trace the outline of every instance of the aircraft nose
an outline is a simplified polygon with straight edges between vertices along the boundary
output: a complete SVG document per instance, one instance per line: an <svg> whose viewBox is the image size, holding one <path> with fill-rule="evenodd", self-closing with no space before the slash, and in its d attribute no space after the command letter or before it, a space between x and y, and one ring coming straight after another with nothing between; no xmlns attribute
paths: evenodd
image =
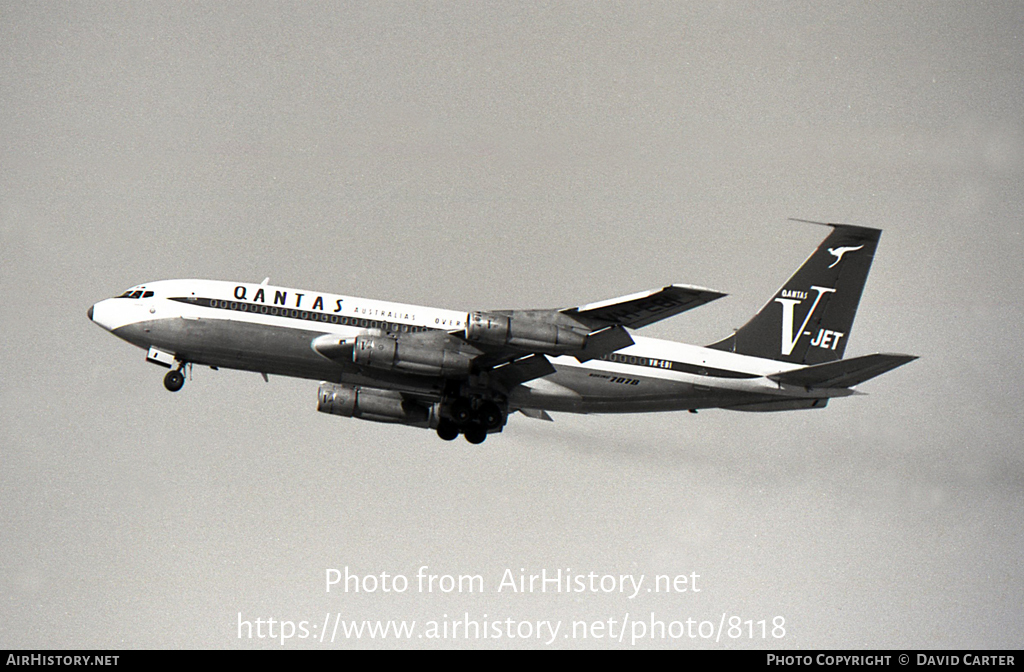
<svg viewBox="0 0 1024 672"><path fill-rule="evenodd" d="M98 326L108 331L113 331L116 327L121 326L126 322L131 321L123 313L124 307L117 304L123 303L113 299L105 299L92 305L87 311L87 315L92 322Z"/></svg>

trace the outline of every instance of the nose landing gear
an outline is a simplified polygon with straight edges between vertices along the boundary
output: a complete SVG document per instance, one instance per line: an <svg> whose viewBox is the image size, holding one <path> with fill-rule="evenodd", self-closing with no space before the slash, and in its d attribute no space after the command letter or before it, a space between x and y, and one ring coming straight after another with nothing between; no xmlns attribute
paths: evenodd
<svg viewBox="0 0 1024 672"><path fill-rule="evenodd" d="M179 364L178 368L168 372L164 378L164 385L166 389L172 392L177 392L182 388L185 382L184 369L186 362L182 361ZM189 370L191 374L191 364L189 364L190 368Z"/></svg>
<svg viewBox="0 0 1024 672"><path fill-rule="evenodd" d="M181 369L168 371L164 378L164 385L166 389L172 392L178 391L184 386L185 379Z"/></svg>

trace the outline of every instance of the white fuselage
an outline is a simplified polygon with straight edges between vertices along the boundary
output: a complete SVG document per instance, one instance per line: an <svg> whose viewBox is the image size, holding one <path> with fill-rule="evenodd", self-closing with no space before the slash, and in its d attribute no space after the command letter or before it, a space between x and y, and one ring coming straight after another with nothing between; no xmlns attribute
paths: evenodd
<svg viewBox="0 0 1024 672"><path fill-rule="evenodd" d="M412 392L427 396L439 394L444 381L409 374L370 370L323 356L311 346L312 340L327 333L349 339L359 335L437 330L455 334L465 330L469 313L464 312L266 285L205 280L165 280L137 286L119 297L100 301L89 310L92 321L134 345L160 352L183 362ZM653 411L724 407L740 410L778 410L776 406L812 407L829 397L851 394L847 389L811 390L779 384L766 376L802 367L794 364L657 339L633 336L634 344L605 357L582 362L571 356L549 356L556 372L516 386L508 395L509 408L585 413Z"/></svg>

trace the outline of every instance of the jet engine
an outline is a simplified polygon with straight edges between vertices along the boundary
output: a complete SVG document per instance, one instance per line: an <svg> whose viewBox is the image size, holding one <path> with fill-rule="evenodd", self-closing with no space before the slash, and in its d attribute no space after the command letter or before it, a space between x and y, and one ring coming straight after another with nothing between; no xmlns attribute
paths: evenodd
<svg viewBox="0 0 1024 672"><path fill-rule="evenodd" d="M582 334L571 328L545 321L528 320L521 317L500 315L481 312L474 312L469 315L466 332L467 341L477 342L500 346L508 346L528 351L553 354L581 350L586 340L586 334Z"/></svg>
<svg viewBox="0 0 1024 672"><path fill-rule="evenodd" d="M356 388L347 385L322 382L318 392L318 411L343 416L379 422L396 423L425 428L436 426L437 405L403 398L399 392L369 387Z"/></svg>
<svg viewBox="0 0 1024 672"><path fill-rule="evenodd" d="M360 336L356 338L352 357L354 364L421 375L452 377L468 376L471 368L471 357L467 354L444 348L408 344L387 336Z"/></svg>

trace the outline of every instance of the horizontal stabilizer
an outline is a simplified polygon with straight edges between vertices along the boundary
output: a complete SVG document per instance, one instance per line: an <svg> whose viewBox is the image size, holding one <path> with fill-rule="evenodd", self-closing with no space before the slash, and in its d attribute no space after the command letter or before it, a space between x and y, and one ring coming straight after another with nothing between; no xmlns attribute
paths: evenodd
<svg viewBox="0 0 1024 672"><path fill-rule="evenodd" d="M917 359L916 355L884 354L879 353L859 357L810 366L795 370L772 375L767 377L780 383L808 388L847 388L858 384Z"/></svg>
<svg viewBox="0 0 1024 672"><path fill-rule="evenodd" d="M726 295L706 288L684 285L671 285L659 290L651 290L561 311L565 314L593 327L609 325L620 325L633 329L637 329L697 307Z"/></svg>

